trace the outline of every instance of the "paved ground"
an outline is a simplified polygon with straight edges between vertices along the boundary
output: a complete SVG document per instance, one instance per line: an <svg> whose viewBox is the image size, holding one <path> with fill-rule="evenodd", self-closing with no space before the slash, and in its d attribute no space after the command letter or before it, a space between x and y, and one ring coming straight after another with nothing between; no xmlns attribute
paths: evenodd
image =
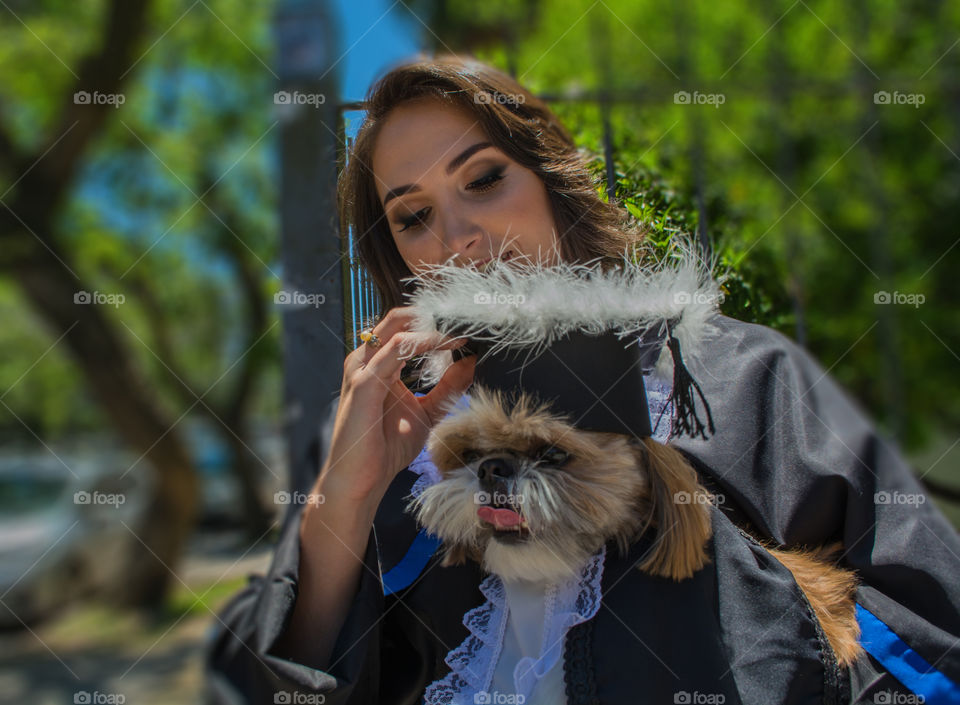
<svg viewBox="0 0 960 705"><path fill-rule="evenodd" d="M74 703L123 703L127 705L200 705L202 689L200 656L204 639L215 619L203 605L190 606L195 600L184 587L178 590L171 615L152 624L148 620L101 606L84 606L69 609L48 623L17 633L0 634L0 704L59 705ZM237 562L242 551L229 536L197 541L177 573L197 596L210 589L204 601L215 611L243 584L248 573L266 571L271 554L271 545L262 545Z"/></svg>

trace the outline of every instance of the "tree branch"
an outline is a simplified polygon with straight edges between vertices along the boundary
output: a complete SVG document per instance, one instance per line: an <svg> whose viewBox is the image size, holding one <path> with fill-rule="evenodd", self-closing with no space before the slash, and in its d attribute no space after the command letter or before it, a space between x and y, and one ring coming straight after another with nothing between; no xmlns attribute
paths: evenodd
<svg viewBox="0 0 960 705"><path fill-rule="evenodd" d="M960 503L960 489L953 487L934 479L933 478L921 478L921 482L926 488L928 493L938 497L944 500L956 503Z"/></svg>
<svg viewBox="0 0 960 705"><path fill-rule="evenodd" d="M50 201L55 202L63 197L88 145L101 131L109 116L114 115L117 109L109 103L94 103L76 104L74 94L81 91L111 95L119 94L126 79L139 57L134 53L144 29L149 0L112 0L107 10L105 31L99 49L82 60L74 90L64 97L60 119L47 142L29 162L33 163L43 155L43 159L27 177L45 190Z"/></svg>
<svg viewBox="0 0 960 705"><path fill-rule="evenodd" d="M7 169L15 178L19 171L21 171L20 167L23 162L23 156L19 149L10 136L5 124L0 120L0 170ZM0 117L3 113L3 104L0 102Z"/></svg>
<svg viewBox="0 0 960 705"><path fill-rule="evenodd" d="M225 395L219 395L224 401L218 405L211 399L206 399L197 407L198 411L212 418L218 417L231 427L237 426L245 411L257 377L264 363L264 357L252 349L268 330L268 312L258 265L234 233L243 228L232 208L227 207L219 196L219 189L207 175L200 185L200 193L206 193L203 202L216 222L217 232L214 241L218 250L232 262L243 298L246 314L246 339L245 350L250 350L238 367L233 388ZM147 276L137 270L126 275L127 284L139 299L147 313L156 354L175 378L176 392L182 401L193 404L201 395L199 389L190 379L185 369L180 365L172 343L172 335L167 317Z"/></svg>
<svg viewBox="0 0 960 705"><path fill-rule="evenodd" d="M216 241L218 248L233 263L243 296L247 313L247 339L244 349L248 351L241 364L235 384L227 398L222 410L224 418L239 418L243 414L250 397L254 383L264 363L264 356L253 349L268 329L268 312L259 271L259 263L253 262L251 254L235 234L242 228L232 208L227 207L220 195L220 191L209 173L201 179L200 193L204 194L203 203L217 218L220 228Z"/></svg>
<svg viewBox="0 0 960 705"><path fill-rule="evenodd" d="M173 349L171 332L167 316L146 276L142 275L140 270L134 270L136 274L132 272L126 278L127 285L134 291L147 313L152 339L156 349L156 354L169 373L173 375L176 392L182 401L191 405L202 397L202 392L190 380L185 369L181 366ZM201 412L206 411L202 402L199 407Z"/></svg>

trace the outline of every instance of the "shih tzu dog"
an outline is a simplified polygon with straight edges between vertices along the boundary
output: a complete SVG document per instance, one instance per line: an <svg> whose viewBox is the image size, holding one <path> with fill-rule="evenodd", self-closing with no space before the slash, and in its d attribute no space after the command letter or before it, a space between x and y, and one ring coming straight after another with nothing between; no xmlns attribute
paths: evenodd
<svg viewBox="0 0 960 705"><path fill-rule="evenodd" d="M443 478L412 501L419 523L443 540L443 565L454 565L470 559L506 579L561 580L574 575L589 557L612 539L624 556L632 542L648 530L663 531L638 567L642 571L679 581L690 577L709 562L706 546L712 532L705 490L696 473L681 453L651 438L582 430L525 394L513 405L502 392L478 387L471 393L470 408L450 415L433 428L427 449ZM809 601L842 667L851 663L862 653L854 605L855 575L830 563L835 546L816 551L766 549L790 570Z"/></svg>
<svg viewBox="0 0 960 705"><path fill-rule="evenodd" d="M711 508L696 471L680 452L653 439L644 385L643 362L652 363L641 344L625 346L624 337L653 330L656 369L662 379L672 367L673 431L706 434L695 408L698 394L712 432L713 422L699 386L688 373L680 353L681 340L688 356L709 333L709 317L716 309L717 285L689 255L670 267L640 269L627 262L611 271L567 265L519 271L500 266L482 273L463 269L438 269L413 300L420 313L419 328L467 337L468 346L431 361L434 382L451 356L478 354L468 408L453 410L432 429L426 447L442 478L409 502L420 524L442 540L443 566L471 560L505 579L560 581L575 576L592 555L611 540L624 555L638 538L654 531L655 540L637 569L679 582L691 577L710 562ZM856 575L830 562L836 546L813 550L788 550L766 546L802 588L841 666L849 665L862 653L854 601Z"/></svg>

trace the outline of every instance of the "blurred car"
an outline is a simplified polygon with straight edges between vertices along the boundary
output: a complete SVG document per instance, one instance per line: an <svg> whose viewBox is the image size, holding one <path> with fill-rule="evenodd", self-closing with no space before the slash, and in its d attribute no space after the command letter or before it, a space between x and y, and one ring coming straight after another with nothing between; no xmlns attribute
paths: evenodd
<svg viewBox="0 0 960 705"><path fill-rule="evenodd" d="M148 464L127 451L111 448L107 442L88 443L69 451L0 454L0 629L20 628L45 617L74 598L89 594L123 579L127 549L138 550L138 540L132 532L143 521L153 487L154 473ZM240 488L231 466L231 456L221 437L204 424L190 423L181 428L199 476L201 493L198 524L202 528L234 528L244 525ZM274 510L273 497L286 478L282 436L267 429L247 441L258 458L258 492L265 508Z"/></svg>
<svg viewBox="0 0 960 705"><path fill-rule="evenodd" d="M233 470L231 450L224 441L224 437L208 424L199 420L182 426L182 433L195 464L199 476L201 489L200 526L207 528L242 527L245 520L239 480ZM254 471L257 475L257 492L262 504L266 509L276 511L273 500L275 492L287 488L285 442L279 431L265 427L256 429L245 442L254 456Z"/></svg>
<svg viewBox="0 0 960 705"><path fill-rule="evenodd" d="M150 495L152 474L142 465L127 472L136 459L120 451L96 451L76 455L30 454L0 456L0 629L18 628L35 622L76 597L118 580L123 570L122 559L135 537L124 525L135 528L142 519Z"/></svg>

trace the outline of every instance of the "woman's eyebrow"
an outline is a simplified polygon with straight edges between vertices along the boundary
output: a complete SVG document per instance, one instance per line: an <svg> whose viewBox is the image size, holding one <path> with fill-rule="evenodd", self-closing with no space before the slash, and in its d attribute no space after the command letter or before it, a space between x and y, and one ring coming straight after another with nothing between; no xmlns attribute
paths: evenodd
<svg viewBox="0 0 960 705"><path fill-rule="evenodd" d="M491 142L487 141L474 144L466 149L453 159L449 163L446 168L446 174L450 175L464 163L474 154L483 149L493 146ZM421 190L419 186L415 184L409 184L389 190L385 196L383 203L384 208L392 198Z"/></svg>

